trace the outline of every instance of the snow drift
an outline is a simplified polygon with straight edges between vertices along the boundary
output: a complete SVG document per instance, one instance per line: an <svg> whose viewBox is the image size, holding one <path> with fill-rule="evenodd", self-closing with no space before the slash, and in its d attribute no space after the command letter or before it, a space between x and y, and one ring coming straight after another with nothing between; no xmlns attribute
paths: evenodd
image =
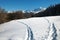
<svg viewBox="0 0 60 40"><path fill-rule="evenodd" d="M2 24L0 24L0 40L59 40L60 38L60 26L59 28L60 24L60 16L53 16L51 17L37 17L25 19L15 20Z"/></svg>

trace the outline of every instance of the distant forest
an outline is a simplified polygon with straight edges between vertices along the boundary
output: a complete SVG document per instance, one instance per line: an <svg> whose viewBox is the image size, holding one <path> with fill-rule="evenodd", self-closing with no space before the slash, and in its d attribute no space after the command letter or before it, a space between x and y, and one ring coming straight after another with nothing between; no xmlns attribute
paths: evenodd
<svg viewBox="0 0 60 40"><path fill-rule="evenodd" d="M27 12L23 13L23 12L19 10L20 11L11 12L13 13L8 13L5 9L1 8L0 9L0 24L13 20L20 19L22 19L34 17L39 17L52 16L59 16L60 14L60 4L57 4L49 6L46 10L45 10L41 12L37 13L36 14L31 12L29 13Z"/></svg>
<svg viewBox="0 0 60 40"><path fill-rule="evenodd" d="M60 15L60 4L54 4L56 5L52 5L48 7L45 11L41 12L38 13L33 16L38 17L50 16L56 16Z"/></svg>

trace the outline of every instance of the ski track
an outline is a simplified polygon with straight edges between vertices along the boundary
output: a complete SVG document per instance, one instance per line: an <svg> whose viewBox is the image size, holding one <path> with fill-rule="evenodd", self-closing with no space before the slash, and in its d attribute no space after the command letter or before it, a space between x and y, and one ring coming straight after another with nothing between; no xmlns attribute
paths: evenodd
<svg viewBox="0 0 60 40"><path fill-rule="evenodd" d="M58 36L56 27L54 22L50 22L47 18L44 18L48 23L49 24L48 29L49 29L48 33L49 34L41 39L38 40L57 40L57 36ZM25 23L20 21L15 21L21 24L26 25L27 31L26 36L24 40L36 40L34 36L34 35L33 31L29 25ZM8 37L7 40L13 40L15 39L10 39L14 36L16 35L12 35L9 39ZM7 32L9 30L5 30L5 31L0 32L0 34ZM15 40L17 40L16 38ZM20 40L19 38L18 40ZM21 40L23 40L22 38ZM14 31L14 30L13 29L13 31ZM60 31L60 30L59 29L59 31Z"/></svg>
<svg viewBox="0 0 60 40"><path fill-rule="evenodd" d="M48 32L48 37L46 37L45 39L42 40L58 40L56 38L57 37L57 33L56 33L57 30L56 30L54 23L51 25L51 24L48 19L45 18L48 22L49 23L49 32ZM21 23L27 26L28 36L27 40L34 40L33 33L30 27L26 24L22 22L19 22L19 23ZM18 22L18 21L17 22Z"/></svg>

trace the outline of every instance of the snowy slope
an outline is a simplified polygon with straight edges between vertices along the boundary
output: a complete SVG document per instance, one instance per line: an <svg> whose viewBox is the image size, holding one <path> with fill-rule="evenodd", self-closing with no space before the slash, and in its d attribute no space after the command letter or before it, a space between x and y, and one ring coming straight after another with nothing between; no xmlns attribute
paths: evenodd
<svg viewBox="0 0 60 40"><path fill-rule="evenodd" d="M53 16L55 17L51 16L53 17L38 17L25 19L15 20L2 24L0 24L0 40L59 40L60 36L60 26L59 28L60 24L60 16Z"/></svg>

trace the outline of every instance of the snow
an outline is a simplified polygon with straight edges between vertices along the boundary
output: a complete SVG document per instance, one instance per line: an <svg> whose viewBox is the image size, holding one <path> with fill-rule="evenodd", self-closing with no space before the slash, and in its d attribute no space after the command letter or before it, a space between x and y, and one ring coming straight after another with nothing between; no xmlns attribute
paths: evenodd
<svg viewBox="0 0 60 40"><path fill-rule="evenodd" d="M60 26L59 28L60 24L60 16L53 16L51 17L37 17L25 19L14 20L3 24L0 24L0 40L59 40L60 38Z"/></svg>
<svg viewBox="0 0 60 40"><path fill-rule="evenodd" d="M36 13L35 14L46 10L46 8L41 7L36 9L35 9L30 12Z"/></svg>

